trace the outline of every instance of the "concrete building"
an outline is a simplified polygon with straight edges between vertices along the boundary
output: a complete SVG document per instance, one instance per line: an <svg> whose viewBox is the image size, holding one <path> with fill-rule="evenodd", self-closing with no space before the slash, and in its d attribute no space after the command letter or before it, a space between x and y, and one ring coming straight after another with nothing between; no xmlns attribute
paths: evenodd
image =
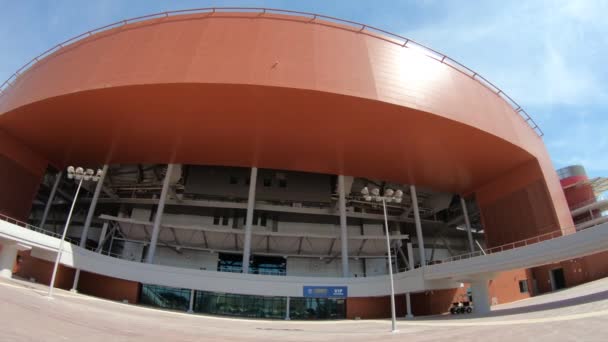
<svg viewBox="0 0 608 342"><path fill-rule="evenodd" d="M104 169L104 175L98 184L84 184L67 235L71 242L62 257L56 286L97 296L179 310L238 316L299 319L370 318L390 316L387 256L392 256L398 315L442 313L462 297L472 296L476 311L488 311L490 303L503 303L531 296L535 267L608 249L600 229L592 228L568 237L574 227L570 209L543 142L541 130L517 103L481 76L448 57L405 38L368 26L317 15L274 10L247 11L207 9L166 13L120 22L86 33L45 52L16 73L0 89L0 210L6 221L0 230L2 264L7 274L20 248L14 271L22 277L48 284L58 241L52 234L61 233L77 186L62 172L70 165ZM387 204L387 228L381 202L368 199L364 189L381 194L400 193ZM537 237L548 234L572 249L559 249ZM594 237L592 245L585 245L584 233ZM25 230L13 219L30 222ZM469 253L466 260L455 261L457 256Z"/></svg>

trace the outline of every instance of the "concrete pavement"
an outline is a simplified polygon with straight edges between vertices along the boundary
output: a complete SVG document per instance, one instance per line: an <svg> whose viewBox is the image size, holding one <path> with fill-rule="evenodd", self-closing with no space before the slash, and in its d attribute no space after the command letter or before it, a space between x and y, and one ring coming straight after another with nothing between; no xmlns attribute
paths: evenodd
<svg viewBox="0 0 608 342"><path fill-rule="evenodd" d="M45 297L47 287L18 280L1 280L0 286L0 340L5 341L184 341L251 341L255 340L274 341L377 341L396 340L429 341L453 339L472 341L525 341L529 340L578 341L605 341L608 334L608 278L574 288L509 304L496 306L488 317L477 317L471 315L421 317L414 320L399 320L398 325L399 333L390 333L390 320L338 321L318 321L314 322L237 319L172 312L113 302L60 290L56 291L54 300Z"/></svg>

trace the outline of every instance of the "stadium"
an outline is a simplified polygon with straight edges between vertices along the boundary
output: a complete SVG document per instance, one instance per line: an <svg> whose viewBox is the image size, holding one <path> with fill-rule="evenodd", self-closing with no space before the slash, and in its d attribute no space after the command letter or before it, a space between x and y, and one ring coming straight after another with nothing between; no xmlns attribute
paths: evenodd
<svg viewBox="0 0 608 342"><path fill-rule="evenodd" d="M57 251L62 250L55 286L108 299L196 313L279 319L329 319L390 317L390 293L395 292L397 316L446 313L455 302L470 302L478 313L488 312L492 304L505 303L607 275L608 268L597 254L608 246L600 204L589 210L591 224L574 224L572 208L542 140L543 131L513 99L476 72L442 54L406 38L367 25L315 14L271 9L223 9L212 8L161 13L123 21L85 33L56 46L29 62L2 85L0 96L0 223L2 274L49 284ZM584 206L596 199L580 169L569 189L585 187ZM70 165L70 176L85 169L101 170L98 181L75 181L65 176ZM61 249L60 238L67 221L66 245Z"/></svg>

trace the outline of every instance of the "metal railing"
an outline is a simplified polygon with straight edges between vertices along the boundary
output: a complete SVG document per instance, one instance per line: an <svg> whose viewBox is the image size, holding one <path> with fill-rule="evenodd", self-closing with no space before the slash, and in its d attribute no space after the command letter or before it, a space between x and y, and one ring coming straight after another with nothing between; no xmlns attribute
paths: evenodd
<svg viewBox="0 0 608 342"><path fill-rule="evenodd" d="M0 220L37 232L49 236L61 239L62 234L43 229L0 213ZM113 253L109 250L106 251L102 250L97 250L97 247L90 246L86 246L85 249L94 252L111 257L119 259L137 262L143 262L143 261L135 259L129 256L117 253ZM268 276L286 276L285 271L277 271L259 270L257 274ZM80 241L66 236L65 241L74 245L78 246ZM225 269L220 272L237 273L242 273L241 269Z"/></svg>
<svg viewBox="0 0 608 342"><path fill-rule="evenodd" d="M477 251L454 256L444 259L436 261L434 264L441 264L459 260L467 259L479 256L487 255L523 247L568 235L597 226L597 225L578 229L574 226L565 228L558 228L546 233L541 234L536 236L497 246Z"/></svg>
<svg viewBox="0 0 608 342"><path fill-rule="evenodd" d="M61 239L62 235L63 234L54 232L35 226L0 213L0 220L17 225L36 232L53 237ZM66 236L65 241L69 242L73 244L78 244L77 240Z"/></svg>
<svg viewBox="0 0 608 342"><path fill-rule="evenodd" d="M447 263L470 258L487 255L523 247L568 235L597 226L598 225L578 229L574 226L555 230L532 237L501 245L469 253L454 256L436 261L428 266ZM61 238L61 234L49 231L10 217L0 213L0 220L2 220L17 225L33 231L57 238ZM137 261L124 255L101 251L96 251L96 248L86 248L89 250L105 255L119 259L133 261ZM260 272L259 274L274 276L285 276L286 274ZM77 246L79 241L71 238L66 238L67 241ZM239 271L235 271L226 270L225 272L240 273Z"/></svg>
<svg viewBox="0 0 608 342"><path fill-rule="evenodd" d="M408 38L368 25L357 22L314 13L270 8L252 7L213 7L209 8L201 8L169 11L141 16L115 22L86 32L71 38L56 45L35 57L12 74L5 82L0 85L0 99L22 74L42 59L69 45L91 36L97 33L150 19L162 19L177 15L192 14L207 14L205 18L209 16L219 17L218 13L239 12L245 14L257 14L252 18L290 20L334 27L351 31L358 34L363 34L405 48L414 48L428 57L433 59L460 72L477 81L510 105L536 133L541 138L544 134L541 129L527 112L515 101L501 89L476 72L451 58L439 52ZM265 16L265 14L290 15L290 17L280 16Z"/></svg>

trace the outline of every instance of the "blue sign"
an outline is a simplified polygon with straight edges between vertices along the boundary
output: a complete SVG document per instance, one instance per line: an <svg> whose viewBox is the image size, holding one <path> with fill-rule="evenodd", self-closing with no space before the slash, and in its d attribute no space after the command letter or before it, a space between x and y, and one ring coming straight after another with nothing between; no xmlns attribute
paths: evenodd
<svg viewBox="0 0 608 342"><path fill-rule="evenodd" d="M303 296L310 298L346 298L348 294L347 286L303 286Z"/></svg>

